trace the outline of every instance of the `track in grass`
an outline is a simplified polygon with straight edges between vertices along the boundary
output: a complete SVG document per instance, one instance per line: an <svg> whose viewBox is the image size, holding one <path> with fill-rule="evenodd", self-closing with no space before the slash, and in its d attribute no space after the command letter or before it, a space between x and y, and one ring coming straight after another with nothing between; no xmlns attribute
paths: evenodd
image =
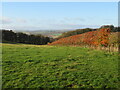
<svg viewBox="0 0 120 90"><path fill-rule="evenodd" d="M75 47L69 47L61 46L63 47L49 46L30 45L20 44L3 44L3 62L2 66L3 72L2 71L3 77L2 76L3 81L2 82L3 88L40 88L40 87L44 88L48 87L49 88L57 88L55 87L64 88L114 88L118 88L118 54L116 53L109 53L101 51L93 50L87 48Z"/></svg>

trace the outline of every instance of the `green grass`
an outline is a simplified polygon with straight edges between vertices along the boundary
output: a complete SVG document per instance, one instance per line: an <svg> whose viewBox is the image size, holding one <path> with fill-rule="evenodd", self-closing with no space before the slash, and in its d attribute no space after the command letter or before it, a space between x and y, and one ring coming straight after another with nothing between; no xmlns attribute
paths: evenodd
<svg viewBox="0 0 120 90"><path fill-rule="evenodd" d="M75 47L67 47L63 46L59 47L55 46L44 46L17 44L3 44L3 59L2 70L3 70L2 74L3 74L2 78L3 80L2 82L3 88L41 88L39 87L46 88L118 88L118 54L116 53L109 53L101 51L93 50L87 48Z"/></svg>

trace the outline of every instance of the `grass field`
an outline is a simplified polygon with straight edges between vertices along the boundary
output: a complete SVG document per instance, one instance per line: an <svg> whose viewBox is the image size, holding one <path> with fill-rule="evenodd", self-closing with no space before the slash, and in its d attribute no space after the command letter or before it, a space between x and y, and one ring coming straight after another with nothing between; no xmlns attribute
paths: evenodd
<svg viewBox="0 0 120 90"><path fill-rule="evenodd" d="M2 68L3 72L2 81L3 88L41 88L39 87L46 88L118 88L118 80L119 82L118 75L118 55L115 51L115 53L110 53L102 51L87 49L89 48L73 47L67 47L63 46L59 47L55 46L51 46L43 45L45 46L34 45L14 44L3 44L2 48L3 52L2 56L3 54L2 63L3 61Z"/></svg>

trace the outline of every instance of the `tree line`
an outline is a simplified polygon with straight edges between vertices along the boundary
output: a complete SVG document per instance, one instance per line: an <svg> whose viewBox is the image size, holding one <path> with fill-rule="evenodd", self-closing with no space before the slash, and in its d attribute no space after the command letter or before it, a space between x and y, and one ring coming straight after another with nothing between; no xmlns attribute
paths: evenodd
<svg viewBox="0 0 120 90"><path fill-rule="evenodd" d="M40 45L44 45L51 41L51 38L47 37L44 36L40 34L38 35L32 35L34 34L29 35L21 32L16 33L11 30L3 30L2 28L2 42L8 42L19 43L32 44Z"/></svg>

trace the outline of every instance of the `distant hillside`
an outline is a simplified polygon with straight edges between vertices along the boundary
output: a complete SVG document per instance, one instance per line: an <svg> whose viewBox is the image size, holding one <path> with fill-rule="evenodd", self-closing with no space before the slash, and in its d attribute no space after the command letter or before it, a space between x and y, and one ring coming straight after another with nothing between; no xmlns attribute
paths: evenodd
<svg viewBox="0 0 120 90"><path fill-rule="evenodd" d="M14 31L17 32L22 32L28 34L32 34L37 35L41 34L48 37L56 38L61 35L62 35L62 33L70 31L71 30L41 30L29 31L25 30L27 31L22 31L18 30L20 31Z"/></svg>
<svg viewBox="0 0 120 90"><path fill-rule="evenodd" d="M58 39L71 36L81 34L92 31L97 31L95 30L106 28L110 28L111 32L116 32L120 31L120 27L115 27L112 25L104 25L99 28L97 29L88 28L82 29L77 29L73 31L70 31L62 33L63 34L59 36L55 39Z"/></svg>
<svg viewBox="0 0 120 90"><path fill-rule="evenodd" d="M88 32L81 34L71 36L62 38L51 43L48 45L72 45L87 46L85 45L90 46L96 46L94 47L98 46L102 46L107 47L112 45L114 47L118 47L119 42L118 39L118 32L111 32L111 29L109 28L100 28L102 29L98 29L95 31Z"/></svg>
<svg viewBox="0 0 120 90"><path fill-rule="evenodd" d="M70 31L62 33L62 35L61 35L56 39L58 39L71 36L79 34L86 33L84 32L96 31L96 29L86 28L84 29L79 29L72 31Z"/></svg>

